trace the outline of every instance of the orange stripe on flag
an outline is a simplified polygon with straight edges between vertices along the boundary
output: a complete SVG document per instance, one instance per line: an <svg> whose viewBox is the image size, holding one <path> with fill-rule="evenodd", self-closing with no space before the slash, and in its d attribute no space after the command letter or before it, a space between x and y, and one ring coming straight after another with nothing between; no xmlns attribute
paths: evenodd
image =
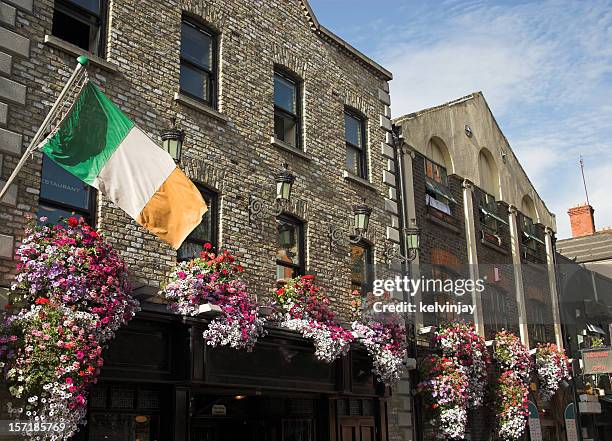
<svg viewBox="0 0 612 441"><path fill-rule="evenodd" d="M171 245L174 249L178 249L184 240L201 221L207 210L206 204L197 188L185 175L181 170L177 167L147 203L136 220L139 224Z"/></svg>

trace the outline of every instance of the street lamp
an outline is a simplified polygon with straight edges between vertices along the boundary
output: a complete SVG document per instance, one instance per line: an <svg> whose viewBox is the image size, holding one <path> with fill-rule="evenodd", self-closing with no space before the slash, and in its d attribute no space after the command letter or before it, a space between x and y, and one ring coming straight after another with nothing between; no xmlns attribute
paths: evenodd
<svg viewBox="0 0 612 441"><path fill-rule="evenodd" d="M280 216L290 202L291 197L292 187L295 181L295 176L288 169L288 164L284 163L282 169L274 175L274 179L276 187L276 197L274 203L268 202L266 197L257 197L253 195L250 196L249 209L250 219L262 219L265 213L273 212L276 216Z"/></svg>
<svg viewBox="0 0 612 441"><path fill-rule="evenodd" d="M405 255L402 254L399 248L396 244L392 244L384 251L388 261L410 262L416 259L420 248L420 229L417 227L409 227L404 230L406 248Z"/></svg>
<svg viewBox="0 0 612 441"><path fill-rule="evenodd" d="M277 193L276 197L277 203L283 205L289 202L291 194L292 186L295 181L295 177L288 169L288 164L284 162L283 167L275 176L276 187Z"/></svg>
<svg viewBox="0 0 612 441"><path fill-rule="evenodd" d="M177 164L180 160L182 151L182 146L184 138L184 131L176 128L176 118L172 118L172 127L166 130L161 133L162 147L174 160Z"/></svg>
<svg viewBox="0 0 612 441"><path fill-rule="evenodd" d="M332 249L338 246L344 246L348 244L355 244L361 242L365 237L368 230L370 217L373 209L366 205L364 199L362 203L358 204L352 206L353 220L352 227L347 220L344 227L335 225L330 227L330 248Z"/></svg>
<svg viewBox="0 0 612 441"><path fill-rule="evenodd" d="M365 204L365 198L362 203L353 205L354 225L355 236L361 236L367 232L368 227L369 223L369 219L372 212L372 209Z"/></svg>

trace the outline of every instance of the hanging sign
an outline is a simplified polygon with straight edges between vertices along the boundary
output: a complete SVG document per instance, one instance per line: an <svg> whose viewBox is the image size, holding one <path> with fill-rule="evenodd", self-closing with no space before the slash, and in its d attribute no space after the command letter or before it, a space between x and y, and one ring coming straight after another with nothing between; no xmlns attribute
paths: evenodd
<svg viewBox="0 0 612 441"><path fill-rule="evenodd" d="M601 374L612 373L612 348L607 347L605 348L601 348L585 350L582 351L583 367L583 374Z"/></svg>

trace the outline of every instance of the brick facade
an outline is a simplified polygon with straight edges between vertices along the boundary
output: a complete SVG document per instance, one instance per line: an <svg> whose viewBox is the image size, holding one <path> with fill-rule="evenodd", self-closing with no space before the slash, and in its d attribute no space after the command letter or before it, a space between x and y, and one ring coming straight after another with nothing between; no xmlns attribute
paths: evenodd
<svg viewBox="0 0 612 441"><path fill-rule="evenodd" d="M262 1L234 0L230 1L182 0L170 2L115 0L109 2L104 55L90 54L89 77L143 130L159 143L161 130L167 129L173 116L186 134L180 166L193 181L217 192L219 199L219 247L233 251L245 269L245 278L251 291L264 300L275 288L276 216L269 210L257 219L248 210L255 200L273 206L276 191L273 177L285 162L296 179L287 213L305 222L306 272L315 274L343 319L347 318L350 301L350 251L347 242L331 246L330 230L340 226L346 239L352 231L352 205L363 201L373 209L367 238L371 242L374 262L384 261L384 250L399 239L394 153L389 144L390 118L389 73L318 24L307 3L298 0ZM75 66L75 56L84 51L52 35L54 0L7 0L0 3L9 13L10 23L2 23L0 40L0 182L7 179ZM132 221L127 215L98 192L96 199L95 225L128 263L134 286L156 292L176 261L176 252ZM179 93L181 17L189 16L218 33L218 98L216 108L208 108ZM0 287L9 287L15 271L14 249L23 236L27 215L36 216L39 202L42 155L35 152L0 205ZM299 78L302 84L302 115L303 152L295 152L271 143L274 132L273 75L275 67L286 69ZM344 107L350 107L366 117L367 179L355 179L345 173L346 151L344 129Z"/></svg>
<svg viewBox="0 0 612 441"><path fill-rule="evenodd" d="M269 3L184 1L176 3L113 1L109 11L105 61L93 58L88 74L118 106L154 139L159 140L159 133L169 126L169 119L176 115L178 124L186 133L181 167L192 180L217 191L220 197L220 246L233 250L247 269L246 278L253 291L265 296L274 286L275 227L273 214L255 222L248 216L251 196L272 203L275 195L273 176L285 161L297 178L293 190L294 204L287 210L306 222L307 271L315 274L341 307L346 305L350 279L348 247L329 248L329 228L351 222L351 205L363 199L374 209L370 222L376 260L380 259L396 208L389 197L386 173L393 166L381 150L388 128L388 77L316 31L310 15L299 0ZM73 53L48 37L52 27L53 1L35 1L32 10L17 10L14 32L32 41L29 57L14 56L11 77L26 88L25 102L10 105L7 126L24 141L10 152L3 146L2 176L6 178L16 164L23 146L28 142L75 65ZM181 14L190 14L218 32L220 61L218 111L196 108L178 94ZM176 253L130 220L126 214L98 194L96 224L127 261L136 285L159 286L175 261ZM303 121L304 155L293 154L270 144L273 133L273 66L281 66L295 73L303 82ZM25 214L36 214L40 181L41 154L35 154L20 174L13 199L2 205L0 233L11 246L22 238ZM345 105L358 110L367 117L368 180L366 184L343 178L345 155L343 113ZM5 255L0 262L4 285L9 283L15 263Z"/></svg>

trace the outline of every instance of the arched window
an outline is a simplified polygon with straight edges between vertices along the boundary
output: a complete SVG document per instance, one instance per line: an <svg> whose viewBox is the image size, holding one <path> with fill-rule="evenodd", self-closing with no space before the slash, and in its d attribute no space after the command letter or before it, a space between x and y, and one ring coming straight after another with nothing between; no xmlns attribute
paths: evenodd
<svg viewBox="0 0 612 441"><path fill-rule="evenodd" d="M538 218L537 219L537 214L534 203L531 197L527 195L524 195L521 202L521 212L526 216L530 218L533 222L537 222Z"/></svg>
<svg viewBox="0 0 612 441"><path fill-rule="evenodd" d="M499 194L499 177L496 164L490 152L486 149L482 149L479 154L478 162L479 176L479 187L481 191L479 204L480 212L480 221L483 231L483 239L488 241L497 245L501 245L501 240L498 234L499 224L507 224L503 217L499 217L496 201Z"/></svg>
<svg viewBox="0 0 612 441"><path fill-rule="evenodd" d="M450 162L448 151L442 142L437 138L432 138L429 143L427 151L427 155L424 162L426 178L426 204L434 209L434 213L442 213L447 216L453 215L449 204L457 202L452 195L449 187L447 171L447 166Z"/></svg>
<svg viewBox="0 0 612 441"><path fill-rule="evenodd" d="M498 200L499 197L499 177L496 164L490 152L486 149L482 149L479 154L478 167L479 165L480 188Z"/></svg>

